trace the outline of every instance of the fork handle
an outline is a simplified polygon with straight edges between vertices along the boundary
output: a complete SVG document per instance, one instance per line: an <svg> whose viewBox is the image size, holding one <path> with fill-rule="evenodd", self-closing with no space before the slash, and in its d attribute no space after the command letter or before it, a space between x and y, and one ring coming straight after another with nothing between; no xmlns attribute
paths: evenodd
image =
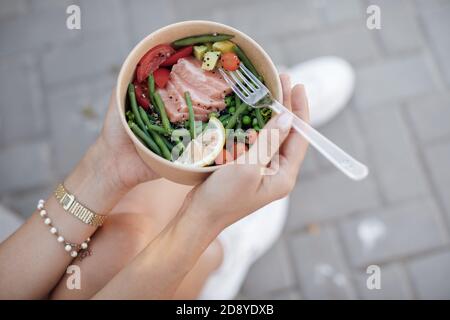
<svg viewBox="0 0 450 320"><path fill-rule="evenodd" d="M307 123L301 119L288 109L275 100L270 107L277 113L290 113L293 117L292 127L299 133L327 159L336 167L353 180L363 180L368 174L369 170L364 164L360 163L312 127Z"/></svg>

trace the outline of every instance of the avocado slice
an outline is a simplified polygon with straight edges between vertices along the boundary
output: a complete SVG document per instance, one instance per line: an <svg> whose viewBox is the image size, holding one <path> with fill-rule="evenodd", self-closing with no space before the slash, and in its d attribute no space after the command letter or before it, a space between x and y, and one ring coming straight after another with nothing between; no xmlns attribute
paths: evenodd
<svg viewBox="0 0 450 320"><path fill-rule="evenodd" d="M205 54L208 50L208 47L204 45L200 45L198 46L194 46L193 49L194 56L199 60L202 61L203 58Z"/></svg>
<svg viewBox="0 0 450 320"><path fill-rule="evenodd" d="M224 40L226 41L222 41L214 42L212 46L213 50L218 51L219 51L222 53L232 52L235 45L234 43L228 40Z"/></svg>
<svg viewBox="0 0 450 320"><path fill-rule="evenodd" d="M203 58L203 62L201 68L205 70L210 71L214 69L219 59L221 53L218 51L209 51L207 52L206 52Z"/></svg>

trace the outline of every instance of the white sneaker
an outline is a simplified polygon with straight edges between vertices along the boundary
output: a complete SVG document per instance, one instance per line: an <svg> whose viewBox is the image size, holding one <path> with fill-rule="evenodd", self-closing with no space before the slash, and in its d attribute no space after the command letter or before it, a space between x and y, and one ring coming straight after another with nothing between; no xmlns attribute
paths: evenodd
<svg viewBox="0 0 450 320"><path fill-rule="evenodd" d="M346 61L337 57L330 56L317 58L297 65L285 71L289 74L293 85L301 83L305 85L309 103L311 124L317 127L326 123L345 107L353 94L355 85L355 73L353 67ZM283 66L279 70L283 71Z"/></svg>
<svg viewBox="0 0 450 320"><path fill-rule="evenodd" d="M218 238L223 248L223 261L221 266L210 275L198 299L213 300L227 300L232 299L237 295L251 265L269 249L276 241L279 237L285 223L288 209L288 198L285 198L275 201L233 224L222 231Z"/></svg>

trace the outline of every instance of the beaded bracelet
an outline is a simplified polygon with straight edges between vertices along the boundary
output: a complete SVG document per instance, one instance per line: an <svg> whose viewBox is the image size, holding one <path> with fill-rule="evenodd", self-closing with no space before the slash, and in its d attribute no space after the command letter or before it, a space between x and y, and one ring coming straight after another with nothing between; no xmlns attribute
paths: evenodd
<svg viewBox="0 0 450 320"><path fill-rule="evenodd" d="M45 202L42 198L38 203L37 208L39 211L39 215L44 219L44 223L50 227L50 233L55 235L58 242L64 245L64 250L69 253L71 257L75 258L79 255L81 259L89 255L91 255L91 251L88 247L88 243L91 242L89 236L83 243L79 244L71 243L66 241L64 237L60 235L56 227L53 226L52 221L48 216L46 211L44 207L45 207Z"/></svg>

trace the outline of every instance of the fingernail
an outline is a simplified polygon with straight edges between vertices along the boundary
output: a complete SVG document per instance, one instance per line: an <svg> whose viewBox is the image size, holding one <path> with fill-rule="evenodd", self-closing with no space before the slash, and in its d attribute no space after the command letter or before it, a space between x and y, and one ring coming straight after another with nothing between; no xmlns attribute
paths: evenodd
<svg viewBox="0 0 450 320"><path fill-rule="evenodd" d="M277 121L277 123L280 129L284 131L288 130L291 126L293 117L288 113L284 113L280 115Z"/></svg>

